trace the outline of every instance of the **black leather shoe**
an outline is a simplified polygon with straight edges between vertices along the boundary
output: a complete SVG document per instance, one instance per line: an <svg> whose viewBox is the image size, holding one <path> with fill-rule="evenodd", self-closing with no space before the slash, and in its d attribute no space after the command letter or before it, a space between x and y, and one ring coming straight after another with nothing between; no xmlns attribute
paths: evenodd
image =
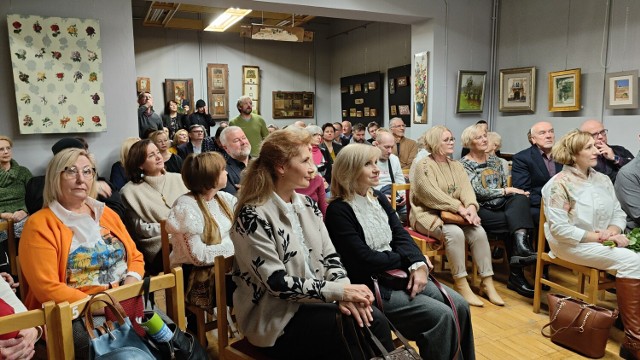
<svg viewBox="0 0 640 360"><path fill-rule="evenodd" d="M507 288L516 292L522 296L529 298L534 298L534 289L528 282L524 276L522 272L511 272L507 284Z"/></svg>
<svg viewBox="0 0 640 360"><path fill-rule="evenodd" d="M530 248L529 242L529 238L527 232L518 231L513 234L512 245L512 253L510 259L510 265L516 267L521 267L533 264L537 261L537 253Z"/></svg>
<svg viewBox="0 0 640 360"><path fill-rule="evenodd" d="M504 256L504 249L501 247L495 246L492 252L492 259L495 260L502 260Z"/></svg>

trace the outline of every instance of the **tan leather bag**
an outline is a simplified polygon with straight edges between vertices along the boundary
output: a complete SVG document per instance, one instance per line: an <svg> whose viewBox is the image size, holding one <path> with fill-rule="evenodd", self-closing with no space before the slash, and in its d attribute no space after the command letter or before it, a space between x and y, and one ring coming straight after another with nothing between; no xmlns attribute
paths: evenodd
<svg viewBox="0 0 640 360"><path fill-rule="evenodd" d="M470 223L466 221L467 220L460 215L459 214L443 210L440 214L440 217L445 224L467 225L470 225Z"/></svg>

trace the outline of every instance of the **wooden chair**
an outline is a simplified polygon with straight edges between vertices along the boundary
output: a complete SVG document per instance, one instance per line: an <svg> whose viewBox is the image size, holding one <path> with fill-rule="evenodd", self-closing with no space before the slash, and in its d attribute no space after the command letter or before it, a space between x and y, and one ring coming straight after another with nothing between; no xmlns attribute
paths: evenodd
<svg viewBox="0 0 640 360"><path fill-rule="evenodd" d="M52 300L43 304L43 309L37 309L6 316L0 318L0 334L5 334L11 332L40 326L45 327L55 327L58 320L54 315L55 304ZM59 334L48 330L47 335L47 343L46 347L47 357L49 360L62 359L66 359L60 347L60 341Z"/></svg>
<svg viewBox="0 0 640 360"><path fill-rule="evenodd" d="M19 263L19 260L17 256L15 259L17 274L19 286L18 287L18 293L21 300L24 301L26 298L25 286L21 285L23 284L23 277Z"/></svg>
<svg viewBox="0 0 640 360"><path fill-rule="evenodd" d="M15 259L17 255L17 245L15 238L14 228L14 224L13 220L9 220L0 222L0 231L7 231L7 251L8 261L10 266L10 270L12 275L17 275L17 270L15 262Z"/></svg>
<svg viewBox="0 0 640 360"><path fill-rule="evenodd" d="M170 308L167 301L167 314L176 324L180 329L185 330L186 324L184 310L184 293L182 269L178 267L171 270L171 273L158 275L151 278L149 291L154 292L160 290L165 290L167 294L167 299L172 298L173 304ZM75 355L74 350L74 343L72 321L81 315L87 304L89 297L70 304L66 301L58 304L56 307L56 315L59 320L54 323L56 325L48 327L48 334L55 333L60 335L60 344L65 359L73 359ZM134 283L107 290L106 292L113 296L116 300L120 301L140 295L143 291L143 281ZM97 303L93 310L104 307L104 303Z"/></svg>
<svg viewBox="0 0 640 360"><path fill-rule="evenodd" d="M217 328L217 321L213 315L208 313L200 307L185 303L185 309L196 317L196 336L201 345L205 348L207 348L207 342L206 333ZM171 251L171 247L168 234L166 230L166 220L160 221L161 229L162 255L164 273L170 272L170 263L169 256ZM213 317L212 320L208 320L209 316ZM185 288L186 290L186 283Z"/></svg>
<svg viewBox="0 0 640 360"><path fill-rule="evenodd" d="M541 202L540 211L540 220L538 232L538 251L537 264L535 278L535 283L533 309L534 313L539 313L542 294L542 285L546 285L570 296L579 298L591 304L595 304L597 300L597 296L598 292L608 289L615 288L615 281L607 278L607 271L601 270L591 267L575 264L559 258L551 258L547 252L545 252L546 239L544 231L544 225L546 221L546 217L544 211L544 202ZM545 265L556 265L571 270L577 274L577 291L553 281L542 277L543 269ZM585 287L585 277L589 277L588 287Z"/></svg>
<svg viewBox="0 0 640 360"><path fill-rule="evenodd" d="M269 359L260 352L244 338L238 340L230 344L229 337L222 334L229 334L229 329L227 303L226 275L231 271L234 259L233 256L226 258L222 256L217 256L214 261L216 288L217 318L218 326L218 348L220 360L232 360Z"/></svg>

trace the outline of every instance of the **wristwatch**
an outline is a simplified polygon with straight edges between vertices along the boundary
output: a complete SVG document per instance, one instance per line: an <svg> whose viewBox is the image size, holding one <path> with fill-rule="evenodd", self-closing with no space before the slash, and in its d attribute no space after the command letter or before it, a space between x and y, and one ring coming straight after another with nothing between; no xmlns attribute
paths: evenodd
<svg viewBox="0 0 640 360"><path fill-rule="evenodd" d="M614 155L614 160L613 158L614 163L618 164L620 160L620 157L618 155Z"/></svg>

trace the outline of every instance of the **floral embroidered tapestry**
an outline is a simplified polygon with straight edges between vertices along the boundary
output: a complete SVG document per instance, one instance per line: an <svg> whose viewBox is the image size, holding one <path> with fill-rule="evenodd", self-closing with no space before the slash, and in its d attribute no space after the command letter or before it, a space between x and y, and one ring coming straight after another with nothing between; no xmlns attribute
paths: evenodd
<svg viewBox="0 0 640 360"><path fill-rule="evenodd" d="M13 14L7 16L10 48L16 95L20 134L101 132L106 130L106 121L101 67L102 57L100 46L100 29L98 20L88 19L46 17Z"/></svg>

